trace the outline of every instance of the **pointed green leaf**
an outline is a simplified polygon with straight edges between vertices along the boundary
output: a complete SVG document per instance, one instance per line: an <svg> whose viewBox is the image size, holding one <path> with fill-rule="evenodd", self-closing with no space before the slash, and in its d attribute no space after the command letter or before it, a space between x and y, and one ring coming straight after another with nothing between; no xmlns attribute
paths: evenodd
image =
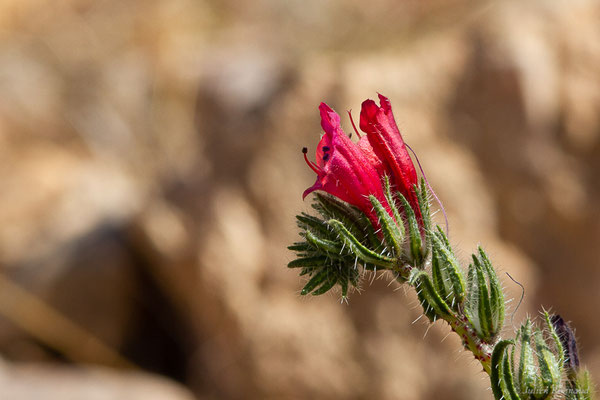
<svg viewBox="0 0 600 400"><path fill-rule="evenodd" d="M520 333L520 340L521 350L518 375L519 377L519 389L521 394L531 394L536 392L536 388L537 370L533 356L533 350L530 343L531 341L531 322L529 319L521 326Z"/></svg>
<svg viewBox="0 0 600 400"><path fill-rule="evenodd" d="M336 284L338 280L336 275L335 274L331 274L326 278L328 279L324 280L320 287L312 291L312 295L316 296L321 295L325 293L331 289Z"/></svg>
<svg viewBox="0 0 600 400"><path fill-rule="evenodd" d="M448 293L448 302L453 309L457 310L462 307L465 296L465 286L462 271L456 258L453 253L446 236L438 225L437 232L431 235L432 239L432 250L433 248L432 265L436 261L441 273L442 282L444 286L444 292Z"/></svg>
<svg viewBox="0 0 600 400"><path fill-rule="evenodd" d="M341 290L342 298L346 298L348 293L348 280L346 279L344 279L340 281Z"/></svg>
<svg viewBox="0 0 600 400"><path fill-rule="evenodd" d="M555 348L556 353L558 356L558 361L561 366L561 370L564 366L565 360L564 348L554 325L551 320L549 313L544 309L543 313L545 321L553 341Z"/></svg>
<svg viewBox="0 0 600 400"><path fill-rule="evenodd" d="M303 213L296 216L298 222L298 226L302 229L309 229L317 232L319 236L331 236L331 232L328 227L325 221L316 217Z"/></svg>
<svg viewBox="0 0 600 400"><path fill-rule="evenodd" d="M288 268L309 267L319 266L323 266L327 261L327 257L323 256L315 256L313 257L309 257L299 258L288 263Z"/></svg>
<svg viewBox="0 0 600 400"><path fill-rule="evenodd" d="M340 256L342 252L342 246L340 243L318 237L310 231L305 231L305 237L308 243L309 243L315 248L325 252L332 256Z"/></svg>
<svg viewBox="0 0 600 400"><path fill-rule="evenodd" d="M577 373L576 381L572 385L571 393L576 394L577 397L573 397L573 399L582 400L594 400L594 394L595 390L588 370L580 369ZM566 397L569 399L571 397Z"/></svg>
<svg viewBox="0 0 600 400"><path fill-rule="evenodd" d="M316 196L318 202L312 206L327 220L335 219L343 223L347 230L349 231L363 243L375 248L381 245L381 242L375 233L372 225L368 217L357 208L346 203L331 195L321 193L317 193Z"/></svg>
<svg viewBox="0 0 600 400"><path fill-rule="evenodd" d="M477 335L483 340L489 342L491 339L490 330L492 310L491 309L490 300L487 285L482 266L477 258L473 256L475 268L476 278L478 282L479 296L478 313L480 325L480 330Z"/></svg>
<svg viewBox="0 0 600 400"><path fill-rule="evenodd" d="M298 252L305 252L310 250L313 248L306 242L297 242L287 247L290 250Z"/></svg>
<svg viewBox="0 0 600 400"><path fill-rule="evenodd" d="M356 255L363 262L390 269L394 267L397 262L395 259L381 255L367 248L355 238L341 222L333 219L328 221L328 223L338 234L341 237L349 251Z"/></svg>
<svg viewBox="0 0 600 400"><path fill-rule="evenodd" d="M306 295L314 290L319 285L324 283L328 278L328 272L326 268L324 268L312 277L307 283L304 287L301 292L301 295Z"/></svg>
<svg viewBox="0 0 600 400"><path fill-rule="evenodd" d="M513 341L509 340L502 340L495 345L492 355L491 362L491 370L490 374L491 386L495 399L514 400L520 400L520 399L515 390L510 367L506 362L507 358L507 350L509 345L514 345Z"/></svg>
<svg viewBox="0 0 600 400"><path fill-rule="evenodd" d="M432 255L432 277L434 286L436 290L442 299L444 299L446 303L452 305L454 302L451 297L452 293L450 289L447 284L444 274L442 270L441 262L438 255L439 250L437 250L434 243Z"/></svg>
<svg viewBox="0 0 600 400"><path fill-rule="evenodd" d="M497 274L490 261L483 249L480 247L478 248L479 254L479 258L484 271L486 273L489 283L489 293L491 313L490 317L490 337L493 338L500 332L504 324L505 308L504 295Z"/></svg>
<svg viewBox="0 0 600 400"><path fill-rule="evenodd" d="M475 265L471 264L469 266L467 277L467 288L466 301L465 314L476 332L481 332L481 323L479 314L480 304L480 295L479 280L477 277L477 269Z"/></svg>
<svg viewBox="0 0 600 400"><path fill-rule="evenodd" d="M402 237L402 243L404 240L405 234L406 234L402 217L397 207L396 201L392 193L389 178L386 174L384 177L384 182L385 196L388 203L392 211L392 215L394 219L397 223L398 228L400 232L400 237Z"/></svg>
<svg viewBox="0 0 600 400"><path fill-rule="evenodd" d="M505 350L503 358L502 377L501 384L503 393L505 399L511 399L520 400L515 387L512 372L512 367L510 363L509 358L507 355L507 350Z"/></svg>
<svg viewBox="0 0 600 400"><path fill-rule="evenodd" d="M431 219L430 208L430 204L428 198L427 187L424 179L422 177L420 183L418 187L415 185L414 189L416 193L420 209L424 227L426 232L430 231L432 226Z"/></svg>
<svg viewBox="0 0 600 400"><path fill-rule="evenodd" d="M423 244L419 225L414 211L405 197L400 193L396 193L403 207L404 213L408 226L410 250L413 265L419 268L422 268L424 263L424 256L422 248Z"/></svg>
<svg viewBox="0 0 600 400"><path fill-rule="evenodd" d="M403 234L400 230L398 225L390 215L388 212L375 196L371 195L370 194L369 199L377 215L380 222L381 228L386 244L393 250L393 254L398 257L403 253L402 244L404 239ZM401 225L403 223L399 220Z"/></svg>
<svg viewBox="0 0 600 400"><path fill-rule="evenodd" d="M561 379L561 369L557 360L550 350L545 342L541 330L535 330L534 339L536 348L536 352L538 360L538 364L541 374L541 379L546 397L542 398L547 398L551 396L554 391L559 387Z"/></svg>
<svg viewBox="0 0 600 400"><path fill-rule="evenodd" d="M308 267L303 267L300 273L299 272L299 276L303 276L308 274L311 275L318 269L322 268L323 267L315 266L306 266Z"/></svg>
<svg viewBox="0 0 600 400"><path fill-rule="evenodd" d="M419 270L415 270L416 272L411 276L410 280L411 284L415 287L420 297L425 301L427 306L433 311L434 315L444 318L452 317L453 313L446 303L439 295L435 289L433 284L429 276L425 271ZM433 321L429 314L426 312L426 315ZM424 310L427 311L425 305L422 303Z"/></svg>

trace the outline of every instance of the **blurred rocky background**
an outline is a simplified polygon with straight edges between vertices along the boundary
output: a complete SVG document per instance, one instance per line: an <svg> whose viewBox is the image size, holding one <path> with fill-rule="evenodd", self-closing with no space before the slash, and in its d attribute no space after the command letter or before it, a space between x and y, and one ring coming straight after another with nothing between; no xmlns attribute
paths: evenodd
<svg viewBox="0 0 600 400"><path fill-rule="evenodd" d="M303 280L285 266L293 257L285 247L297 238L293 215L310 207L300 195L315 179L300 157L302 145L314 150L320 133L317 105L324 100L341 113L352 107L357 117L361 101L380 92L391 98L397 120L408 143L415 149L449 215L451 238L466 259L481 242L497 265L527 287L525 301L513 318L515 324L545 306L573 321L582 349L582 360L600 379L599 309L600 305L600 2L591 0L561 1L379 0L363 1L103 0L3 0L0 9L0 398L12 400L51 399L403 399L491 399L486 376L444 325L410 324L421 315L416 299L385 279L369 279L342 305L338 293L303 299L299 294ZM512 313L521 294L520 288L504 275Z"/></svg>

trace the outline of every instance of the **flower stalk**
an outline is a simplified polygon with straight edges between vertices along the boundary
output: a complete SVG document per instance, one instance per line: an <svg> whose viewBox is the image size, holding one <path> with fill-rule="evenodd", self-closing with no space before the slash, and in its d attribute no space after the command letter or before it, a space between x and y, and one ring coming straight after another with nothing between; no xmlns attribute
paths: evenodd
<svg viewBox="0 0 600 400"><path fill-rule="evenodd" d="M489 376L495 399L551 399L588 400L593 398L593 387L588 372L579 367L579 359L573 332L560 316L543 313L543 330L528 320L516 331L514 339L503 339L499 336L504 326L505 298L497 273L485 251L480 246L466 269L462 267L444 230L432 222L429 199L430 193L424 179L418 180L416 171L394 119L389 100L380 94L380 106L371 100L364 101L361 112L360 127L367 134L354 144L341 129L339 116L323 102L320 107L324 134L317 148L315 163L305 160L317 175L316 183L304 192L304 196L316 191L313 207L319 215L299 214L297 220L302 240L288 247L298 255L287 267L300 269L300 274L309 277L300 294L322 295L335 287L340 287L342 298L346 298L351 288L359 286L364 271L387 270L394 279L415 289L424 314L432 323L443 319L462 340L464 349L471 352Z"/></svg>

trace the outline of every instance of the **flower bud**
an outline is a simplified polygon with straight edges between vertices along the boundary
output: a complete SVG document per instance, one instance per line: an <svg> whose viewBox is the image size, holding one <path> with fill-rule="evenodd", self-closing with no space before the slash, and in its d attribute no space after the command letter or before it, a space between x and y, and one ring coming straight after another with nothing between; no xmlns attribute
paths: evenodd
<svg viewBox="0 0 600 400"><path fill-rule="evenodd" d="M548 324L545 332L534 326L528 318L518 331L515 341L504 340L496 344L492 356L491 376L492 388L496 399L522 399L549 400L554 398L560 391L562 375L562 348L552 324Z"/></svg>
<svg viewBox="0 0 600 400"><path fill-rule="evenodd" d="M562 364L565 370L567 378L564 391L565 399L570 400L587 400L592 398L593 392L593 387L590 376L588 371L580 367L577 345L574 332L569 325L563 318L556 314L550 316L546 312L545 314L548 325L553 327L553 331L557 342L562 351Z"/></svg>
<svg viewBox="0 0 600 400"><path fill-rule="evenodd" d="M467 278L467 295L465 313L473 325L479 338L485 342L489 343L493 343L495 338L502 328L504 320L504 296L495 270L482 248L479 248L478 255L473 255L473 263L469 267Z"/></svg>
<svg viewBox="0 0 600 400"><path fill-rule="evenodd" d="M457 311L462 307L465 297L465 285L463 277L463 273L453 252L447 237L438 225L436 232L431 233L432 243L432 273L433 283L436 290L450 308Z"/></svg>

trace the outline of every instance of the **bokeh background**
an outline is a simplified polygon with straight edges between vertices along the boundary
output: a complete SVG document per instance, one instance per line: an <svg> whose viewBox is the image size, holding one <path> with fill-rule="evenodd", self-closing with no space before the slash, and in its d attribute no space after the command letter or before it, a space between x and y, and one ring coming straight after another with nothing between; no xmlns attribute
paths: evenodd
<svg viewBox="0 0 600 400"><path fill-rule="evenodd" d="M390 97L405 140L415 149L449 216L451 237L465 261L480 242L499 268L526 286L525 302L514 315L514 325L545 306L573 321L582 350L582 361L600 378L600 255L600 5L599 1L373 0L236 1L232 0L2 0L0 12L0 398L12 400L47 399L108 399L491 399L486 376L444 325L410 324L421 314L414 297L385 278L370 279L342 305L338 293L304 299L298 293L304 281L285 265L294 257L285 247L298 238L293 215L310 208L300 195L315 179L300 157L302 145L314 150L320 133L317 105L324 100L341 113L352 108L356 117L362 101L380 92ZM503 275L513 312L521 288Z"/></svg>

